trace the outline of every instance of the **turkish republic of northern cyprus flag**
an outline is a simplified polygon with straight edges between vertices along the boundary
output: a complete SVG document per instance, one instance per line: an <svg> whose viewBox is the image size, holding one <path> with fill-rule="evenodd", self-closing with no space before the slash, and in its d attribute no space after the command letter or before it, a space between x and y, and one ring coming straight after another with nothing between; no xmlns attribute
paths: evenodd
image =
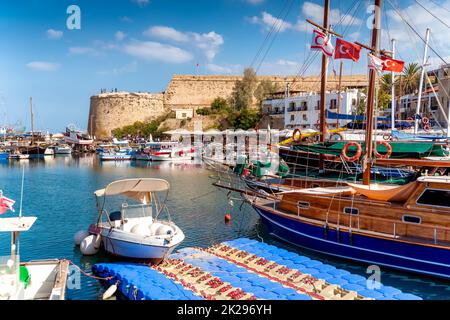
<svg viewBox="0 0 450 320"><path fill-rule="evenodd" d="M351 42L346 41L339 38L336 39L335 59L350 59L356 62L359 61L360 55L361 47Z"/></svg>
<svg viewBox="0 0 450 320"><path fill-rule="evenodd" d="M404 67L404 61L398 60L393 59L388 57L381 57L381 58L383 65L383 71L390 71L399 73L403 71Z"/></svg>
<svg viewBox="0 0 450 320"><path fill-rule="evenodd" d="M312 50L320 50L326 55L330 57L332 57L334 48L333 47L330 37L328 36L324 33L318 30L314 30L313 33L313 37L311 47Z"/></svg>

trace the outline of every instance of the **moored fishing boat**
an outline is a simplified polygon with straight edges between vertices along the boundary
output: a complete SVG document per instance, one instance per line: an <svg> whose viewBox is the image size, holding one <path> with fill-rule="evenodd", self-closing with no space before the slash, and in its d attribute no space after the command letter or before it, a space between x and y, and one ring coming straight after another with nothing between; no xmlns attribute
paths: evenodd
<svg viewBox="0 0 450 320"><path fill-rule="evenodd" d="M0 258L0 300L64 300L69 263L67 260L38 260L22 263L20 261L20 234L30 230L37 218L35 217L22 217L21 212L18 217L0 219L0 233L11 233L11 250L10 255ZM3 212L7 209L12 210L14 201L4 197L0 193L0 208Z"/></svg>
<svg viewBox="0 0 450 320"><path fill-rule="evenodd" d="M170 186L167 181L159 179L141 178L116 181L108 185L105 189L97 190L95 194L99 213L97 222L89 227L89 234L81 243L81 249L84 254L93 254L97 252L101 245L105 251L113 255L127 258L143 260L158 263L170 254L185 238L184 234L180 228L171 221L168 209L165 204ZM120 211L108 212L105 206L107 198L112 196L124 196L131 200L135 200L138 204L129 204L126 200L122 203ZM163 220L159 217L164 213L168 214L167 220ZM80 232L82 236L87 234Z"/></svg>

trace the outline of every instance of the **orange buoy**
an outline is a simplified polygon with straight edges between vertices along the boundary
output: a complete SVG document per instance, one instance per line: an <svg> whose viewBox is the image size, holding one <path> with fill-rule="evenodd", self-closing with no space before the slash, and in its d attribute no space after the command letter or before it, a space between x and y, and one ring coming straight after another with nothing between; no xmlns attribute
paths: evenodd
<svg viewBox="0 0 450 320"><path fill-rule="evenodd" d="M226 214L224 218L225 218L225 223L228 223L226 224L230 223L231 219L231 215L230 214Z"/></svg>
<svg viewBox="0 0 450 320"><path fill-rule="evenodd" d="M384 141L381 141L375 144L374 152L375 156L379 159L389 159L393 152L392 147L388 142ZM384 145L387 149L387 153L385 154L380 154L377 149L378 144L379 145Z"/></svg>
<svg viewBox="0 0 450 320"><path fill-rule="evenodd" d="M353 141L346 144L343 149L341 154L344 160L348 162L353 162L358 161L362 154L362 148L360 144L356 142ZM349 157L348 154L349 148L352 147L356 147L356 153L353 157Z"/></svg>

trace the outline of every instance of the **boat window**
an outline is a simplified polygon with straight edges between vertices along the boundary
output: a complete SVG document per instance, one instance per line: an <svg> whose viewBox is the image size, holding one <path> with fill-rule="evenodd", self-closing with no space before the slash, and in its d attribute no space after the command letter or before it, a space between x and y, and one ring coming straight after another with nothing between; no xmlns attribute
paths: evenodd
<svg viewBox="0 0 450 320"><path fill-rule="evenodd" d="M443 207L450 207L450 191L448 190L444 190L428 189L423 192L423 193L419 198L417 202L417 204L436 206Z"/></svg>
<svg viewBox="0 0 450 320"><path fill-rule="evenodd" d="M347 207L345 208L343 209L345 210L343 210L345 214L358 215L359 215L359 209L355 208Z"/></svg>
<svg viewBox="0 0 450 320"><path fill-rule="evenodd" d="M421 217L408 215L404 215L402 218L402 221L406 223L421 224Z"/></svg>
<svg viewBox="0 0 450 320"><path fill-rule="evenodd" d="M298 208L305 209L309 209L310 207L310 203L308 202L299 201L298 204Z"/></svg>

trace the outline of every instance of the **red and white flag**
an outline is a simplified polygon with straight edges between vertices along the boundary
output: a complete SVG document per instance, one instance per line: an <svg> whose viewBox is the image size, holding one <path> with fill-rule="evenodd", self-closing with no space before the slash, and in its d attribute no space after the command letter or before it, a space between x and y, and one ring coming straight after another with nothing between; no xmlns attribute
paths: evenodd
<svg viewBox="0 0 450 320"><path fill-rule="evenodd" d="M368 65L369 69L373 69L378 72L382 72L383 70L383 65L384 67L383 61L379 58L371 54L368 54Z"/></svg>
<svg viewBox="0 0 450 320"><path fill-rule="evenodd" d="M390 71L399 73L403 71L404 67L404 61L392 59L393 58L383 56L381 59L383 63L383 71Z"/></svg>
<svg viewBox="0 0 450 320"><path fill-rule="evenodd" d="M311 47L312 50L320 50L326 55L330 57L334 56L333 55L334 48L331 42L331 38L329 37L324 33L318 30L314 30L313 33L313 37Z"/></svg>
<svg viewBox="0 0 450 320"><path fill-rule="evenodd" d="M7 210L14 212L14 210L13 206L15 202L14 200L4 197L0 190L0 214L4 214Z"/></svg>
<svg viewBox="0 0 450 320"><path fill-rule="evenodd" d="M335 59L350 59L356 62L359 61L360 55L361 47L351 42L346 41L339 38L337 38L336 41Z"/></svg>

